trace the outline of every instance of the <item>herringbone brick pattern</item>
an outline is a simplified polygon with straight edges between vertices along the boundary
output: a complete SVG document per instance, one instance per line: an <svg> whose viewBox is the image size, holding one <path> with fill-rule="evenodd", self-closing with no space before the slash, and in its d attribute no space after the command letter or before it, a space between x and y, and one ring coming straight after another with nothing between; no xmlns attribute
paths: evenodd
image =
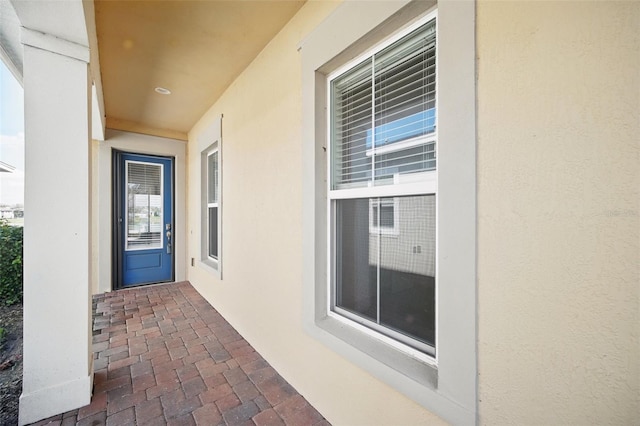
<svg viewBox="0 0 640 426"><path fill-rule="evenodd" d="M204 425L328 425L325 419L254 350L188 282L121 290L94 297L94 393L90 405L37 423L37 425Z"/></svg>

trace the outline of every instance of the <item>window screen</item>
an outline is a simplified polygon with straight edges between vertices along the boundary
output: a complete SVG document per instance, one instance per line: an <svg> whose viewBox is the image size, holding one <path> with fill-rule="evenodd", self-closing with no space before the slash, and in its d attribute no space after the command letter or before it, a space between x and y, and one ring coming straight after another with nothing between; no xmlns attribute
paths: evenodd
<svg viewBox="0 0 640 426"><path fill-rule="evenodd" d="M338 200L336 217L340 227L336 237L336 256L339 266L336 276L336 306L356 315L367 319L376 325L389 328L402 335L432 345L435 341L435 195L397 197L398 235L388 235L383 232L385 225L393 226L393 218L386 216L385 210L390 214L395 203L385 204L391 208L382 207L381 215L369 209L370 199ZM372 220L379 223L379 232L371 232L369 225Z"/></svg>

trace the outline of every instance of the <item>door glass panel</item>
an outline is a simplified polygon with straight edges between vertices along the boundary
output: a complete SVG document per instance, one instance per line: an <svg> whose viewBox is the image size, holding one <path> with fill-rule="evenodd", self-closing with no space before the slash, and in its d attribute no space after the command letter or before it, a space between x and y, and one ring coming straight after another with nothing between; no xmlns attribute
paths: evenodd
<svg viewBox="0 0 640 426"><path fill-rule="evenodd" d="M132 250L162 248L163 244L162 236L163 220L162 165L142 162L126 161L126 186L127 190L126 199L126 250Z"/></svg>

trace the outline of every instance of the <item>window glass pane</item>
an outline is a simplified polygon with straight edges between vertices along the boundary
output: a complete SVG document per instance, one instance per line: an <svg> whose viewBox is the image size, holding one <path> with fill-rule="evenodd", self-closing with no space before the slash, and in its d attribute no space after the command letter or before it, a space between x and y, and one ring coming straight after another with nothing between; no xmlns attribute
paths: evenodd
<svg viewBox="0 0 640 426"><path fill-rule="evenodd" d="M209 245L208 254L209 256L216 259L218 258L218 207L208 207L208 228L209 232L208 239L208 247Z"/></svg>
<svg viewBox="0 0 640 426"><path fill-rule="evenodd" d="M366 186L373 180L375 185L392 184L394 175L435 170L436 164L434 137L427 141L426 136L435 134L436 126L436 28L433 20L379 52L371 58L331 81L332 190Z"/></svg>
<svg viewBox="0 0 640 426"><path fill-rule="evenodd" d="M434 194L423 196L399 197L394 205L399 231L396 235L381 233L379 237L380 245L380 324L431 345L435 345L435 245L436 215ZM383 207L381 219L382 224L385 209Z"/></svg>
<svg viewBox="0 0 640 426"><path fill-rule="evenodd" d="M390 183L394 183L394 175L435 170L436 166L435 143L427 143L406 149L398 150L385 154L377 154L375 157L376 181L382 181L386 180Z"/></svg>
<svg viewBox="0 0 640 426"><path fill-rule="evenodd" d="M371 322L372 326L383 326L403 335L430 345L435 345L435 194L405 197L340 200L336 200L336 306Z"/></svg>
<svg viewBox="0 0 640 426"><path fill-rule="evenodd" d="M379 228L383 232L396 232L397 223L395 219L396 207L394 198L385 198L379 199L370 199L371 210L370 215L370 232L375 233Z"/></svg>
<svg viewBox="0 0 640 426"><path fill-rule="evenodd" d="M127 200L127 240L126 249L130 250L141 249L162 248L162 239L163 207L161 187L162 179L162 165L149 163L132 162L128 161L126 165L127 169Z"/></svg>
<svg viewBox="0 0 640 426"><path fill-rule="evenodd" d="M375 104L376 118L376 147L429 133L435 131L435 58L436 53L435 36L435 21L432 21L380 52L376 56Z"/></svg>
<svg viewBox="0 0 640 426"><path fill-rule="evenodd" d="M337 234L336 239L336 305L353 313L373 321L377 321L377 271L375 255L372 262L372 255L377 244L377 236L369 233L369 199L337 200L336 211Z"/></svg>
<svg viewBox="0 0 640 426"><path fill-rule="evenodd" d="M334 187L347 185L354 186L366 186L366 182L371 179L371 158L367 156L367 137L371 134L372 122L372 61L369 59L333 81L331 93L332 99L332 139L334 143L332 150L332 166Z"/></svg>
<svg viewBox="0 0 640 426"><path fill-rule="evenodd" d="M384 199L380 201L378 210L379 214L379 222L378 226L382 228L394 228L394 223L395 207L393 199Z"/></svg>
<svg viewBox="0 0 640 426"><path fill-rule="evenodd" d="M217 151L209 155L207 160L208 166L208 177L207 181L208 193L208 203L218 203L218 153Z"/></svg>

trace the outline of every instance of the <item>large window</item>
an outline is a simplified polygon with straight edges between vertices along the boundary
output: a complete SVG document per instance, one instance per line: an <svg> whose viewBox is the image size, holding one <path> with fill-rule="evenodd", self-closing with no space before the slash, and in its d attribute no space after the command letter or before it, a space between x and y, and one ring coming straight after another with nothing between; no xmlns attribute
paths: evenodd
<svg viewBox="0 0 640 426"><path fill-rule="evenodd" d="M305 330L317 341L454 425L477 423L477 313L476 104L475 1L401 1L387 2L344 2L301 43L303 102L303 313Z"/></svg>
<svg viewBox="0 0 640 426"><path fill-rule="evenodd" d="M436 17L431 13L427 18L328 76L329 94L330 179L328 194L330 230L330 263L331 313L366 327L372 332L430 355L435 355L436 309L435 288L437 173L436 169L437 115L436 92Z"/></svg>

